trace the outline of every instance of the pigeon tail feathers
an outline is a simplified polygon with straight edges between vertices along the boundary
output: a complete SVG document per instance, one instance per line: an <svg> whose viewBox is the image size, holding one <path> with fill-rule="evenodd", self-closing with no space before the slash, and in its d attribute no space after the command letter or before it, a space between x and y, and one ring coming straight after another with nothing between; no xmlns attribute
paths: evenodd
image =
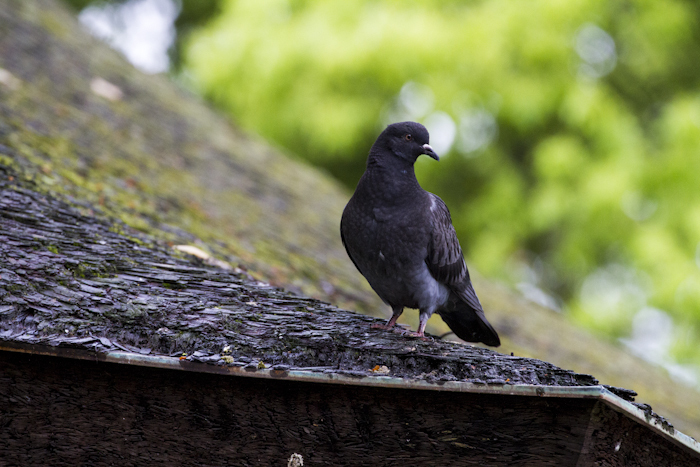
<svg viewBox="0 0 700 467"><path fill-rule="evenodd" d="M500 338L492 326L486 318L482 310L474 308L467 303L459 299L453 295L446 305L437 311L443 320L458 338L468 342L481 342L489 346L497 347L500 346Z"/></svg>

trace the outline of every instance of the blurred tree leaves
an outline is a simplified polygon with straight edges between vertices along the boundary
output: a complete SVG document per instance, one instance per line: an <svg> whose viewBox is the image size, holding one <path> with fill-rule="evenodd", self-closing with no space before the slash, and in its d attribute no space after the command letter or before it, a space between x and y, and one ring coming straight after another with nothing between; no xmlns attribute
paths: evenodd
<svg viewBox="0 0 700 467"><path fill-rule="evenodd" d="M231 115L236 122L326 170L352 188L362 173L368 148L386 123L406 119L422 121L429 127L434 145L446 148L439 163L420 159L416 169L423 186L445 198L471 265L480 272L554 294L574 320L615 338L633 333L635 315L656 307L672 315L675 325L669 350L679 361L700 364L700 243L700 3L693 0L595 0L510 2L505 0L447 1L434 0L329 2L318 0L218 1L184 2L179 26L202 25L186 38L182 66L202 93ZM202 13L187 8L204 3Z"/></svg>

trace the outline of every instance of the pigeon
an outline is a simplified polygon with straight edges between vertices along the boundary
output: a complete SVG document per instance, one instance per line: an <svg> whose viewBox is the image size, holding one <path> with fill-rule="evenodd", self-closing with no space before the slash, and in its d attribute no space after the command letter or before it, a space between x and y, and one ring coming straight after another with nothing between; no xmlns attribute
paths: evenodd
<svg viewBox="0 0 700 467"><path fill-rule="evenodd" d="M499 336L488 321L471 282L466 263L446 204L438 196L422 189L415 176L414 164L418 157L424 154L438 161L439 157L429 144L429 133L423 125L415 122L402 122L389 125L379 136L370 150L365 171L343 212L340 228L342 241L351 260L382 300L392 308L392 316L386 325L374 325L375 328L392 329L405 307L419 310L419 329L409 335L423 338L427 320L436 312L458 337L469 342L481 342L490 346L500 346Z"/></svg>

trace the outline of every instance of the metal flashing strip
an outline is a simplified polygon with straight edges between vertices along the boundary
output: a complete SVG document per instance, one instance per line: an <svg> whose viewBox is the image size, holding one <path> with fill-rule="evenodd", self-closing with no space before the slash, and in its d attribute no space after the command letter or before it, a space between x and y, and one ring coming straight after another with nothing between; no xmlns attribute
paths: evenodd
<svg viewBox="0 0 700 467"><path fill-rule="evenodd" d="M549 386L506 384L480 384L456 381L441 381L433 382L378 375L363 376L339 373L335 370L260 369L231 365L221 365L187 361L176 357L137 354L133 352L115 351L100 353L81 349L14 343L0 341L0 350L33 354L147 367L245 377L303 382L406 389L441 391L512 396L547 397L582 399L598 399L614 410L649 428L678 445L700 454L700 442L671 427L664 426L662 421L635 405L619 397L602 386Z"/></svg>

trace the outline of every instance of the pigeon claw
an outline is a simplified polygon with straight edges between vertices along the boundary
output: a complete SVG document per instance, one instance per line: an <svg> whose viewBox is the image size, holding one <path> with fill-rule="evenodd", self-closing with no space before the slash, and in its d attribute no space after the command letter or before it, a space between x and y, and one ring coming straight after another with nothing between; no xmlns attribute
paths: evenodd
<svg viewBox="0 0 700 467"><path fill-rule="evenodd" d="M425 336L424 333L420 332L409 332L405 334L407 337L411 337L418 338L425 342L434 342L433 338L429 336Z"/></svg>
<svg viewBox="0 0 700 467"><path fill-rule="evenodd" d="M396 311L392 316L390 320L385 324L380 324L376 323L369 326L373 329L378 329L389 330L393 328L396 324L396 322L398 319L401 313L400 312L396 313Z"/></svg>
<svg viewBox="0 0 700 467"><path fill-rule="evenodd" d="M424 332L419 330L419 331L414 332L406 331L402 333L404 336L409 337L418 338L425 342L434 342L434 338L430 336L425 336Z"/></svg>

